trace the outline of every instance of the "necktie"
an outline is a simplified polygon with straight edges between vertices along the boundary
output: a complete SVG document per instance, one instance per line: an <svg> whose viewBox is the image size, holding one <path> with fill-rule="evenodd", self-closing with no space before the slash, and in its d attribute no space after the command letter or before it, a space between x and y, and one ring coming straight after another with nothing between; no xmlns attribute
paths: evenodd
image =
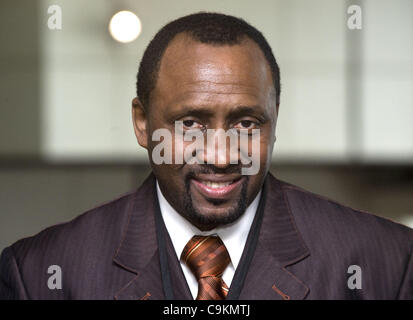
<svg viewBox="0 0 413 320"><path fill-rule="evenodd" d="M220 238L216 236L194 236L187 244L183 250L181 255L181 259L189 268L195 276L198 281L198 292L196 300L221 300L225 299L228 293L228 288L222 278L222 274L230 262L230 258L227 250L224 244Z"/></svg>

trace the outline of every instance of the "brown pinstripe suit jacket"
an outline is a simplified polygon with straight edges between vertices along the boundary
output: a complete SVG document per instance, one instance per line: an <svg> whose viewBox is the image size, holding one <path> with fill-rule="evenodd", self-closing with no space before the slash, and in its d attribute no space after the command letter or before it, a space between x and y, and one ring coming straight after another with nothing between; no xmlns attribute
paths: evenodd
<svg viewBox="0 0 413 320"><path fill-rule="evenodd" d="M266 195L263 218L257 245L239 299L413 299L413 230L371 214L357 211L278 180L269 174L266 183ZM155 198L155 177L151 175L137 191L86 212L70 222L50 227L34 236L20 240L3 251L0 260L0 299L164 299L154 218ZM191 295L168 235L166 246L173 290L176 299L192 299ZM52 265L59 265L62 271L62 289L48 289L48 268ZM352 265L360 266L362 289L350 289L347 283L350 276L347 269Z"/></svg>

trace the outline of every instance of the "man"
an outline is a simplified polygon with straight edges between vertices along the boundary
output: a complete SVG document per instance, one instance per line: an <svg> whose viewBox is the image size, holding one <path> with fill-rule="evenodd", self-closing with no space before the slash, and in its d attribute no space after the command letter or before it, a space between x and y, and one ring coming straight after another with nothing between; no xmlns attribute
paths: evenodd
<svg viewBox="0 0 413 320"><path fill-rule="evenodd" d="M134 128L139 144L148 150L153 172L137 191L87 212L70 222L51 227L32 237L21 240L2 251L0 267L0 297L10 299L407 299L413 298L413 233L411 229L376 216L351 209L278 180L268 173L275 139L275 131L280 99L280 80L279 69L270 47L260 32L240 19L220 14L199 13L175 20L159 31L145 51L138 74L137 93L132 109ZM235 132L237 142L247 142L236 147L237 161L231 161L231 148L223 150L216 141L218 130ZM194 140L179 138L181 134L204 138L212 131L212 140L186 152ZM242 152L247 157L256 155L249 164L240 160ZM253 174L245 174L245 169L252 166L256 169ZM171 144L159 151L159 146L168 142L168 136ZM160 139L159 130L170 132ZM183 161L176 155L184 151ZM227 135L224 146L231 144Z"/></svg>

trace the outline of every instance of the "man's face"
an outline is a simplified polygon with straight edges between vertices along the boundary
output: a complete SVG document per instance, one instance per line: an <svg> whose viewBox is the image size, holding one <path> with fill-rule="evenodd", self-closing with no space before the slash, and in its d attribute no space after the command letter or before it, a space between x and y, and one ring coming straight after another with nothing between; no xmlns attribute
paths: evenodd
<svg viewBox="0 0 413 320"><path fill-rule="evenodd" d="M210 45L197 42L181 33L169 45L162 58L156 85L150 96L150 104L148 111L144 109L136 97L133 103L133 114L135 130L140 145L148 149L153 170L163 194L174 209L201 230L206 230L235 221L243 214L246 208L255 198L262 186L269 167L273 147L275 140L275 128L277 113L275 102L275 92L269 66L259 48L253 41L246 39L238 45ZM151 159L152 151L159 141L152 141L152 133L158 129L168 129L172 134L172 153L179 148L174 138L180 133L175 131L175 121L183 121L183 132L203 131L209 129L222 129L226 131L233 129L259 129L260 133L256 141L259 145L259 169L256 175L241 175L242 162L230 163L229 153L217 164L199 164L177 163L156 165ZM201 155L206 161L208 148ZM192 142L183 142L183 148Z"/></svg>

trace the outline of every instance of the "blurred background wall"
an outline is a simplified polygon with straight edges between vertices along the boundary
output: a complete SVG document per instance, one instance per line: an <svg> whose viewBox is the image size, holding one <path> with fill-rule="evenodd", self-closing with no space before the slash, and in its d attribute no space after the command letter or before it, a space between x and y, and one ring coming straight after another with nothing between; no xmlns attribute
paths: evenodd
<svg viewBox="0 0 413 320"><path fill-rule="evenodd" d="M50 225L69 220L86 210L136 188L150 172L146 152L136 144L131 121L131 101L135 94L135 77L143 50L159 28L174 18L201 10L222 12L242 17L262 31L271 45L281 69L282 93L272 171L277 177L356 208L366 210L413 227L413 1L407 0L315 0L273 0L251 1L229 0L193 1L92 0L1 0L0 8L0 250L20 238L34 234ZM139 37L130 43L121 43L113 39L107 29L111 17L120 10L132 10L139 18L143 27ZM347 24L351 14L346 11L352 4L361 7L361 29L350 29ZM52 15L47 9L52 5L58 5L62 14L62 29L49 29L48 21Z"/></svg>

